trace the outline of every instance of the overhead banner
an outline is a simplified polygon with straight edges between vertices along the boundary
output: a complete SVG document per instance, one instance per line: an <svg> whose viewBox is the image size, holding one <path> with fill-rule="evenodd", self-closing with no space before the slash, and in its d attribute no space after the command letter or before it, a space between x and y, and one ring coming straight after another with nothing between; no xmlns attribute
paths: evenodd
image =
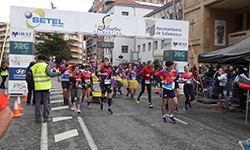
<svg viewBox="0 0 250 150"><path fill-rule="evenodd" d="M138 38L163 38L167 39L171 38L180 39L188 39L189 25L189 21L181 21L161 19L147 18L136 17L130 16L125 16L105 14L94 13L80 12L67 11L47 9L24 7L11 6L11 22L10 27L28 29L33 29L39 32L46 32L55 31L63 33L69 33L76 34L74 33L85 34L111 36L135 37Z"/></svg>
<svg viewBox="0 0 250 150"><path fill-rule="evenodd" d="M10 28L10 41L18 41L29 42L33 42L34 44L35 40L35 34L34 36L35 32L33 30L29 29L24 29Z"/></svg>

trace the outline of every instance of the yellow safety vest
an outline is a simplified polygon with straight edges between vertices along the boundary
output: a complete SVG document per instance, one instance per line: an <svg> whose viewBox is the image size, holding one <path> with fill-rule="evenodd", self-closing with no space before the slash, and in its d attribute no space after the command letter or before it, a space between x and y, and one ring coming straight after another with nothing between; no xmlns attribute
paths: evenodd
<svg viewBox="0 0 250 150"><path fill-rule="evenodd" d="M8 69L4 71L1 70L1 76L7 76L8 74Z"/></svg>
<svg viewBox="0 0 250 150"><path fill-rule="evenodd" d="M51 83L49 75L48 77L45 71L47 66L49 66L45 63L43 62L39 62L37 63L31 68L33 76L34 81L35 91L45 90L49 90L51 87Z"/></svg>

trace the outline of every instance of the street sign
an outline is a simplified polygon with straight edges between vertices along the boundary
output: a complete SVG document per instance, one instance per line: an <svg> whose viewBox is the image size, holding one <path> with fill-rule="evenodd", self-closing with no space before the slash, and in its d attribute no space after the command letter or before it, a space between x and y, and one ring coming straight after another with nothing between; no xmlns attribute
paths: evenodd
<svg viewBox="0 0 250 150"><path fill-rule="evenodd" d="M100 48L114 48L114 42L97 42L97 47Z"/></svg>
<svg viewBox="0 0 250 150"><path fill-rule="evenodd" d="M121 55L118 56L119 59L123 59L123 56Z"/></svg>

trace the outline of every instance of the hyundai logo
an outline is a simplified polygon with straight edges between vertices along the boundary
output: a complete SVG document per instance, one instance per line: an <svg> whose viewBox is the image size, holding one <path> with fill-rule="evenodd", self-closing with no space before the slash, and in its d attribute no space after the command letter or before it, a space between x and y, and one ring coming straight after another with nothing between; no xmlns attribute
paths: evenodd
<svg viewBox="0 0 250 150"><path fill-rule="evenodd" d="M17 69L16 72L18 74L25 74L27 72L23 69Z"/></svg>

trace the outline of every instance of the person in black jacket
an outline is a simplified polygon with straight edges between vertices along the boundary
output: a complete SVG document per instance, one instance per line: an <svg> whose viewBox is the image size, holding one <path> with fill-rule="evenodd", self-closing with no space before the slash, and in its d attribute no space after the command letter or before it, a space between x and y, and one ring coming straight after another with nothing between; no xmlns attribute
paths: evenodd
<svg viewBox="0 0 250 150"><path fill-rule="evenodd" d="M36 62L32 61L27 68L26 75L26 80L28 88L28 92L27 105L30 105L31 98L32 92L33 94L33 104L34 106L36 101L35 100L34 85L33 77L31 68L35 63Z"/></svg>

